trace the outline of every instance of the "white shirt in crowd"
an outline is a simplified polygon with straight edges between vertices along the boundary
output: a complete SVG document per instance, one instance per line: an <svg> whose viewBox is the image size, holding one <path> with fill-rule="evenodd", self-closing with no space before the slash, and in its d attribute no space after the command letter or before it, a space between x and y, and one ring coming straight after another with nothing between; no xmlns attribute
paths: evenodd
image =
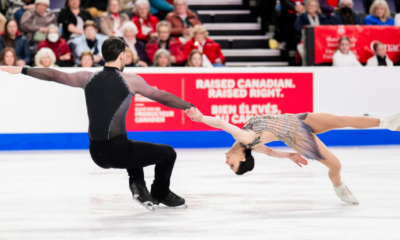
<svg viewBox="0 0 400 240"><path fill-rule="evenodd" d="M370 67L377 66L378 66L378 60L376 55L372 56L372 57L368 59L366 66ZM393 63L388 57L387 55L385 59L387 66L388 67L392 67L393 65Z"/></svg>
<svg viewBox="0 0 400 240"><path fill-rule="evenodd" d="M348 54L342 54L340 50L337 50L334 54L332 60L334 68L335 67L360 67L362 66L353 53L350 50Z"/></svg>

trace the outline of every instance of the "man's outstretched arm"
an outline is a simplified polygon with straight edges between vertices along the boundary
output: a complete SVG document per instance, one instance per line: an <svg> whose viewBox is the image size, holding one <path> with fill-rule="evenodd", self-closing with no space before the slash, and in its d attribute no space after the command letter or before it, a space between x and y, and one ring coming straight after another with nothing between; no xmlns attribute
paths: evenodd
<svg viewBox="0 0 400 240"><path fill-rule="evenodd" d="M47 68L36 68L18 67L4 66L0 66L0 70L12 74L22 74L43 80L52 81L73 87L77 87L84 88L89 77L92 72L82 71L74 73L67 73L53 69Z"/></svg>

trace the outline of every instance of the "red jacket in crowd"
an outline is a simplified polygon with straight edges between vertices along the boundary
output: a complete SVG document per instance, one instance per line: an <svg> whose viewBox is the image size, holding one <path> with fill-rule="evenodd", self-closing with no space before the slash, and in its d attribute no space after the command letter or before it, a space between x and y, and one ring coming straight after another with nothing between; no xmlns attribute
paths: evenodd
<svg viewBox="0 0 400 240"><path fill-rule="evenodd" d="M203 47L203 54L205 54L211 63L214 64L216 59L219 58L221 59L223 63L225 62L225 58L222 53L220 45L212 40L208 38L207 38L205 43ZM188 60L189 55L192 50L194 49L198 49L199 48L195 45L195 41L193 37L192 39L188 40L184 46L183 51L186 60Z"/></svg>
<svg viewBox="0 0 400 240"><path fill-rule="evenodd" d="M138 30L138 33L136 37L139 40L148 40L148 35L144 35L142 32L139 16L135 16L132 20L135 24ZM147 26L152 28L154 30L151 32L156 32L156 26L158 22L159 21L157 17L155 17L150 14L149 14L147 19L143 21L143 24Z"/></svg>
<svg viewBox="0 0 400 240"><path fill-rule="evenodd" d="M167 50L169 50L171 54L172 57L173 55L176 59L176 65L180 65L185 61L185 57L181 49L182 45L180 41L175 39L176 38L170 38L169 42L169 46ZM159 43L156 38L152 38L146 46L146 51L149 59L151 63L154 63L154 57L156 52L159 48Z"/></svg>
<svg viewBox="0 0 400 240"><path fill-rule="evenodd" d="M55 43L51 42L47 40L40 41L38 45L37 51L38 51L42 48L50 48L53 52L55 55L57 60L60 60L60 56L67 54L65 53L70 53L71 55L71 62L75 62L74 61L73 55L65 39L61 38Z"/></svg>

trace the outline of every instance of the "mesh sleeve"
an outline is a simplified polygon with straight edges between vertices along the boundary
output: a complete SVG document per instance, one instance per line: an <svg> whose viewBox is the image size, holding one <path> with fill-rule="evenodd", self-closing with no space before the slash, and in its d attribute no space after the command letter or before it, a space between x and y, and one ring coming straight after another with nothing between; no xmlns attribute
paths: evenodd
<svg viewBox="0 0 400 240"><path fill-rule="evenodd" d="M77 87L84 88L92 73L91 72L83 71L78 72L74 73L67 73L59 71L54 69L46 68L23 68L23 69L22 73L28 76L29 76L43 80L49 81L53 81L62 84L67 85L73 87Z"/></svg>
<svg viewBox="0 0 400 240"><path fill-rule="evenodd" d="M125 80L130 90L133 94L137 93L152 100L156 101L166 106L173 108L185 110L191 108L192 104L185 101L170 93L156 89L148 85L143 78L137 75L129 75L121 72L121 75Z"/></svg>

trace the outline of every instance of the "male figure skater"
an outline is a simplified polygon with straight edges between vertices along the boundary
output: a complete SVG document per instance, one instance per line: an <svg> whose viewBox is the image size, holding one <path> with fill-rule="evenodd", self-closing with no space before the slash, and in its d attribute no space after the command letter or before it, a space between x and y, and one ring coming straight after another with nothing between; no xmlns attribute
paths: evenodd
<svg viewBox="0 0 400 240"><path fill-rule="evenodd" d="M170 107L189 111L194 119L203 116L191 103L186 102L171 94L148 86L144 79L136 75L130 75L123 73L125 65L125 43L117 38L109 38L102 46L102 54L106 63L104 69L95 73L83 71L69 74L52 69L43 68L9 67L0 67L0 70L13 74L23 74L43 80L53 81L70 86L83 88L85 93L89 122L90 153L93 160L97 165L103 168L114 168L127 169L129 176L129 185L133 195L133 199L148 209L154 212L154 206L161 204L171 208L186 208L185 200L172 192L169 188L170 180L177 154L171 146L131 140L127 139L125 119L132 99L136 93ZM151 188L151 195L147 190L144 178L143 167L155 164L155 178Z"/></svg>

